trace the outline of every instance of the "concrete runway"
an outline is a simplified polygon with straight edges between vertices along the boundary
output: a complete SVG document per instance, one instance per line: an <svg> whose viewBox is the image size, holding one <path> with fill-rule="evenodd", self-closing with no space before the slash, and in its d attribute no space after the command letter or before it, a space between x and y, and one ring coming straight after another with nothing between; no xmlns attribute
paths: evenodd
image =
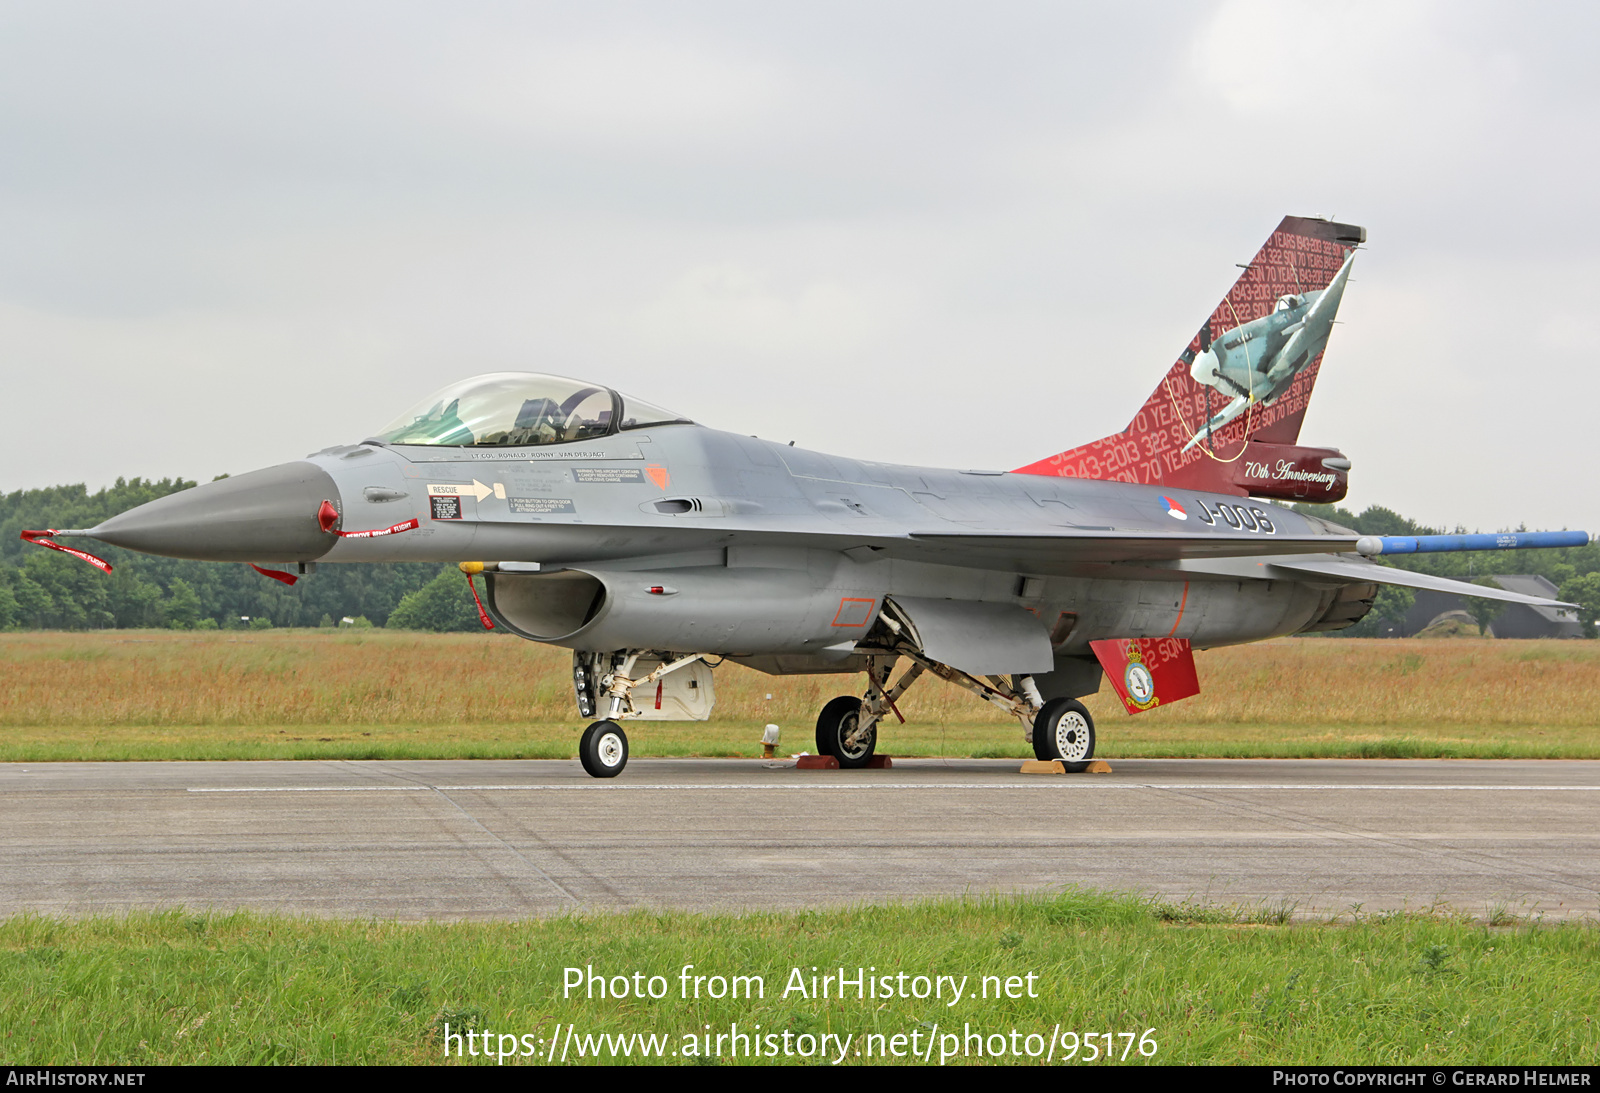
<svg viewBox="0 0 1600 1093"><path fill-rule="evenodd" d="M1438 905L1480 914L1497 905L1554 919L1600 914L1600 761L1112 760L1112 775L1020 776L1015 760L901 760L889 771L797 771L791 762L635 759L616 781L591 781L574 761L258 762L0 764L0 911L76 914L174 906L410 919L523 917L587 908L776 909L898 900L940 894L1049 890L1073 884L1233 903L1291 902L1303 913Z"/></svg>

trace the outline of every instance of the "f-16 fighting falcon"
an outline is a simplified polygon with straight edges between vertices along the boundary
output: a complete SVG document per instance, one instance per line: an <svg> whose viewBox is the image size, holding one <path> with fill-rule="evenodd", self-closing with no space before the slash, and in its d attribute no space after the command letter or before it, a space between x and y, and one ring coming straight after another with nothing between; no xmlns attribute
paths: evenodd
<svg viewBox="0 0 1600 1093"><path fill-rule="evenodd" d="M1368 538L1273 502L1342 500L1351 463L1339 450L1298 445L1300 427L1363 228L1315 219L1286 217L1124 431L1013 471L943 470L869 463L705 428L680 413L598 384L528 372L481 375L443 387L366 440L169 495L86 529L24 532L24 538L109 566L55 540L74 535L158 555L246 564L289 584L323 564L404 561L459 563L486 625L573 650L572 685L581 718L580 760L591 776L615 777L628 762L627 721L708 718L714 701L713 663L728 659L766 673L861 674L865 686L827 702L817 716L816 747L846 768L870 765L885 720L914 681L931 672L1018 718L1038 757L1081 771L1095 755L1095 725L1081 699L1108 681L1131 713L1198 693L1193 650L1351 626L1370 611L1379 584L1395 584L1549 607L1554 602L1383 566L1370 558L1395 552L1583 545L1586 532Z"/></svg>

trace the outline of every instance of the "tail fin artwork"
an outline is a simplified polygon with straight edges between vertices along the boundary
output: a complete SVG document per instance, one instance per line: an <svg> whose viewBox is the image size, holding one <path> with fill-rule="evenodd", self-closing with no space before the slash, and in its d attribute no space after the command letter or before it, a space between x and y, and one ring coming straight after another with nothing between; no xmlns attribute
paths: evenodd
<svg viewBox="0 0 1600 1093"><path fill-rule="evenodd" d="M1315 219L1286 216L1124 431L1020 468L1015 473L1121 481L1330 504L1347 493L1349 462L1338 450L1298 446L1300 428L1357 248L1366 240L1365 228Z"/></svg>

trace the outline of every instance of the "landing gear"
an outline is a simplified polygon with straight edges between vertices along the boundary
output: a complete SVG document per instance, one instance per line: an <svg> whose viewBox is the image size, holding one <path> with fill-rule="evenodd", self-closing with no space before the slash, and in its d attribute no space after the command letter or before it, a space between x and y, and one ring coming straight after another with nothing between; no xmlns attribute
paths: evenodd
<svg viewBox="0 0 1600 1093"><path fill-rule="evenodd" d="M620 725L610 719L592 723L584 732L580 740L579 755L584 770L593 777L600 778L614 777L624 769L628 758L628 744L626 735Z"/></svg>
<svg viewBox="0 0 1600 1093"><path fill-rule="evenodd" d="M866 767L874 755L876 743L876 719L867 714L862 700L853 696L842 696L827 703L819 715L816 731L816 743L819 754L833 756L842 769Z"/></svg>
<svg viewBox="0 0 1600 1093"><path fill-rule="evenodd" d="M1045 703L1035 718L1032 739L1036 757L1042 761L1060 760L1067 772L1083 772L1094 755L1095 732L1091 715L1083 704L1071 698L1057 698Z"/></svg>
<svg viewBox="0 0 1600 1093"><path fill-rule="evenodd" d="M705 653L682 655L645 650L625 650L613 652L574 651L573 668L574 690L581 716L590 717L600 714L607 719L592 723L580 738L580 759L586 772L596 778L614 777L624 769L628 756L628 738L619 723L623 719L649 717L652 712L645 696L652 695L657 719L671 719L671 715L662 716L662 679L672 673L703 662ZM688 689L699 701L689 700L689 718L708 716L713 700L708 670L703 679L689 678ZM655 667L637 679L632 674L641 662ZM643 701L636 705L634 700L636 692Z"/></svg>

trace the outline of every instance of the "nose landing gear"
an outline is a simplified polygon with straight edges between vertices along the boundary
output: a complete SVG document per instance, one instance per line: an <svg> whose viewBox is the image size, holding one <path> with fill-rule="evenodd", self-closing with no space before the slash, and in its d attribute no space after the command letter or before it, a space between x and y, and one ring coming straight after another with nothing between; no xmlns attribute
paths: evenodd
<svg viewBox="0 0 1600 1093"><path fill-rule="evenodd" d="M591 776L597 778L614 777L624 769L628 758L628 742L625 732L618 723L608 720L593 722L584 732L580 740L579 757L584 770Z"/></svg>

